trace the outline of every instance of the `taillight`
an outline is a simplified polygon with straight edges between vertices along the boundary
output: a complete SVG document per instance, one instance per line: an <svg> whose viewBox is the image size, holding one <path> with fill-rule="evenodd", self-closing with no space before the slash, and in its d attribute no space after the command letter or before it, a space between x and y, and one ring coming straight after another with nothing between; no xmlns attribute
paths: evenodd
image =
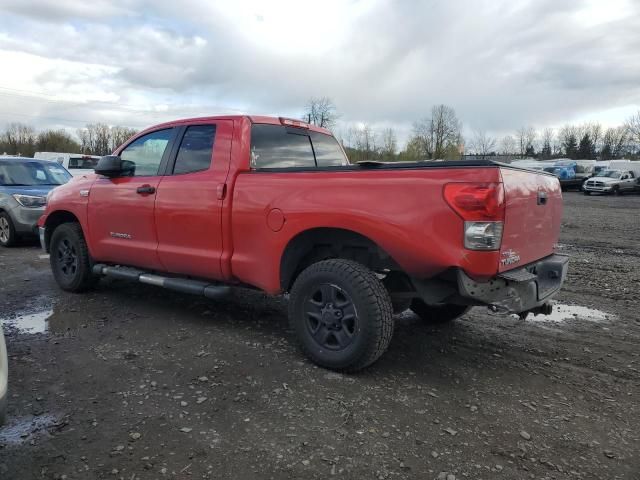
<svg viewBox="0 0 640 480"><path fill-rule="evenodd" d="M444 186L444 197L449 206L464 220L464 247L472 250L499 250L501 243L505 210L504 191L502 183L450 183Z"/></svg>
<svg viewBox="0 0 640 480"><path fill-rule="evenodd" d="M504 220L504 191L502 183L450 183L445 185L444 190L444 197L446 201L455 212L466 221L483 220L499 221Z"/></svg>

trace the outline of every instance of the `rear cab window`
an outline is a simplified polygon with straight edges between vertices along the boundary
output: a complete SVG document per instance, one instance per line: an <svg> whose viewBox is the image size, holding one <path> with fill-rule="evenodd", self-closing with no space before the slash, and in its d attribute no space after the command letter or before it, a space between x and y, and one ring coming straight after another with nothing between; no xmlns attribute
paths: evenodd
<svg viewBox="0 0 640 480"><path fill-rule="evenodd" d="M216 128L215 125L194 125L188 126L181 141L177 155L173 171L173 175L191 173L201 171L208 170L212 161L213 148Z"/></svg>
<svg viewBox="0 0 640 480"><path fill-rule="evenodd" d="M342 149L334 137L321 133L299 128L294 128L270 124L253 124L251 132L251 144L250 165L252 169L297 168L310 168L348 165L348 161Z"/></svg>

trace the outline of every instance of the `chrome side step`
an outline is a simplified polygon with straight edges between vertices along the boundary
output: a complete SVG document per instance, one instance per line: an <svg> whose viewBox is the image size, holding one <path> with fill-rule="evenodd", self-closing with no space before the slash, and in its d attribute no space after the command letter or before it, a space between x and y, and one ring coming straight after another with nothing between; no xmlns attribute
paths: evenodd
<svg viewBox="0 0 640 480"><path fill-rule="evenodd" d="M202 281L183 278L167 277L150 273L137 269L129 267L113 266L109 266L102 264L95 264L92 270L95 275L101 275L153 285L180 292L203 296L212 299L219 299L224 297L230 292L230 287L218 285Z"/></svg>

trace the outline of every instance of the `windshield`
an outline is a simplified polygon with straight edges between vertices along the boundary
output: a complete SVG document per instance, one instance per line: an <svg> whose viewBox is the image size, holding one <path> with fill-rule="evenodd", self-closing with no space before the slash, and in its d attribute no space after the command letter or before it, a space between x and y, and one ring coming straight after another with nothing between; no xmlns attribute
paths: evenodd
<svg viewBox="0 0 640 480"><path fill-rule="evenodd" d="M66 183L71 179L71 175L62 167L58 164L53 162L23 161L4 161L0 160L0 185L5 186L28 186L51 185L61 185Z"/></svg>
<svg viewBox="0 0 640 480"><path fill-rule="evenodd" d="M596 176L602 177L606 177L619 179L621 176L621 172L619 171L613 170L609 170L607 171L601 172Z"/></svg>

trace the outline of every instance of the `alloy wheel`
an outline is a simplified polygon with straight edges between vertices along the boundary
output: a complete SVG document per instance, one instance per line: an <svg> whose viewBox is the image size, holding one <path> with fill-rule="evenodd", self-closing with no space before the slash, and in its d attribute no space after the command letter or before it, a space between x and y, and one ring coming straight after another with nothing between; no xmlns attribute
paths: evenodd
<svg viewBox="0 0 640 480"><path fill-rule="evenodd" d="M343 350L348 347L354 342L358 328L358 321L356 309L352 300L344 290L334 284L319 284L307 298L305 304L305 322L308 330L317 345L326 349L336 351Z"/></svg>
<svg viewBox="0 0 640 480"><path fill-rule="evenodd" d="M57 251L57 257L60 270L62 274L68 277L75 275L78 268L78 255L75 246L66 238L59 243Z"/></svg>
<svg viewBox="0 0 640 480"><path fill-rule="evenodd" d="M7 219L4 217L0 217L0 241L4 243L8 243L10 236L10 226Z"/></svg>

